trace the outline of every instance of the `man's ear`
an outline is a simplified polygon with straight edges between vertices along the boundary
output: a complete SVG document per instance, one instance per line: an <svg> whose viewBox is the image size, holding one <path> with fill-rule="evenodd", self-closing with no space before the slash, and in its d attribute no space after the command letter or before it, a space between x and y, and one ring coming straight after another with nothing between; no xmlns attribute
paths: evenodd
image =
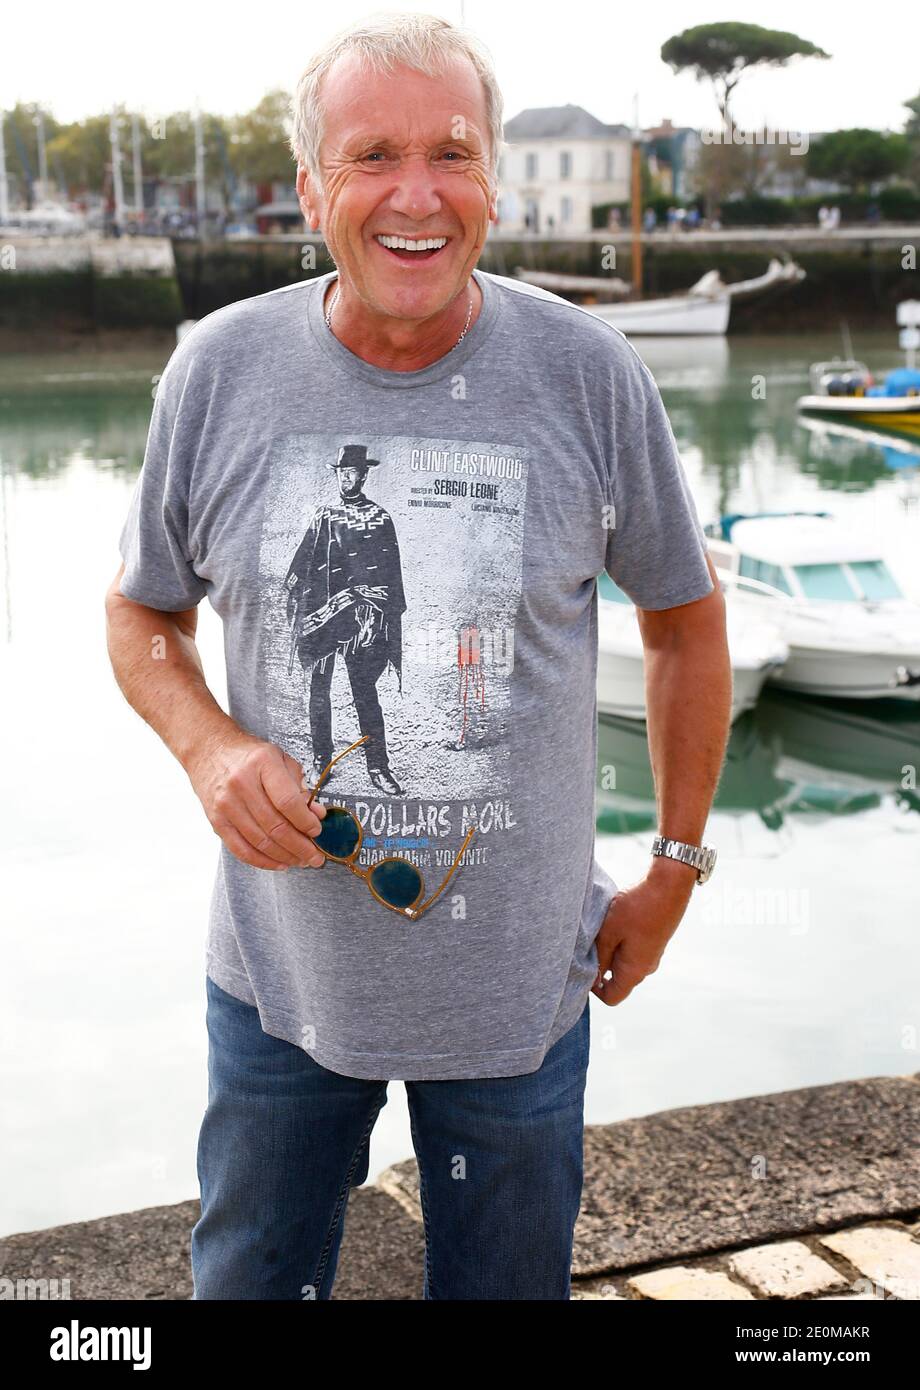
<svg viewBox="0 0 920 1390"><path fill-rule="evenodd" d="M299 205L307 224L315 231L319 229L320 223L319 204L316 195L313 179L304 166L298 165L296 184Z"/></svg>

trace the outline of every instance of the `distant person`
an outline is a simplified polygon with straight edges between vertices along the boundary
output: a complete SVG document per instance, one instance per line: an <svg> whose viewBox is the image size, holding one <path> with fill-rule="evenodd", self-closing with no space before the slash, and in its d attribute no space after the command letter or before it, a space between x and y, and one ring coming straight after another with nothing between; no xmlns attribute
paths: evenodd
<svg viewBox="0 0 920 1390"><path fill-rule="evenodd" d="M820 230L828 230L829 208L822 204L818 209L817 218Z"/></svg>
<svg viewBox="0 0 920 1390"><path fill-rule="evenodd" d="M840 226L841 218L841 211L839 206L835 205L830 209L829 226L831 230L835 230Z"/></svg>
<svg viewBox="0 0 920 1390"><path fill-rule="evenodd" d="M643 228L645 232L650 233L655 230L657 223L657 216L654 207L647 207L644 214L643 221Z"/></svg>
<svg viewBox="0 0 920 1390"><path fill-rule="evenodd" d="M867 210L867 221L870 226L877 226L881 220L881 210L878 203L874 200L869 203Z"/></svg>
<svg viewBox="0 0 920 1390"><path fill-rule="evenodd" d="M614 207L609 210L608 217L608 228L612 230L620 230L622 223L621 214L619 208Z"/></svg>
<svg viewBox="0 0 920 1390"><path fill-rule="evenodd" d="M730 731L731 687L723 597L658 387L625 335L554 293L477 268L497 205L502 98L487 51L463 29L426 14L375 15L328 40L301 77L292 108L297 195L307 226L322 233L335 269L218 309L184 334L159 381L142 469L119 540L123 562L107 594L108 646L121 690L177 757L219 843L202 985L208 1041L208 1091L196 1155L202 1205L190 1239L194 1300L329 1300L352 1187L367 1178L371 1135L392 1079L404 1081L418 1166L426 1254L418 1282L425 1300L567 1300L583 1175L585 1081L590 1039L589 996L616 1006L655 971L713 857L702 842ZM647 726L655 761L658 831L636 883L621 890L595 859L597 605L595 577L609 574L635 605L655 693ZM227 710L210 694L195 642L198 604L207 597L224 622ZM351 740L377 724L377 695L400 785L375 784ZM325 660L321 717L310 725L304 686ZM334 746L338 763L314 802L313 760ZM381 675L407 635L406 673ZM377 461L372 498L362 491L368 449ZM394 155L382 167L363 157L382 145ZM420 922L410 915L427 892L431 904ZM125 768L126 795L146 802Z"/></svg>

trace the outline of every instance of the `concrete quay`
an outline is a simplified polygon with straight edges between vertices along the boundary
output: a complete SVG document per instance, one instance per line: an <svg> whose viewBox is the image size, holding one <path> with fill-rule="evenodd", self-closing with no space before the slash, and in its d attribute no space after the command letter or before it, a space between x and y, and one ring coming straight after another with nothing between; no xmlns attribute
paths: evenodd
<svg viewBox="0 0 920 1390"><path fill-rule="evenodd" d="M678 1109L586 1129L584 1198L575 1233L572 1300L729 1300L920 1299L920 1073L893 1077L878 1077ZM188 1236L200 1210L197 1200L0 1238L0 1297L187 1301L192 1296ZM344 1300L413 1300L421 1297L424 1236L414 1158L393 1166L350 1196L334 1298Z"/></svg>

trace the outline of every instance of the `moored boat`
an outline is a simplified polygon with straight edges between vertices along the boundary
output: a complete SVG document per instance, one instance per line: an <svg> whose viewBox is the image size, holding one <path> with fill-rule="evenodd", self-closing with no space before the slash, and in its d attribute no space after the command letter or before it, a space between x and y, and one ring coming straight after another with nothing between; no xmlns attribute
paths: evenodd
<svg viewBox="0 0 920 1390"><path fill-rule="evenodd" d="M797 411L807 416L896 431L907 436L920 436L920 370L916 365L916 352L920 344L920 301L908 300L898 305L897 320L901 327L899 341L906 354L906 365L889 372L881 382L876 382L865 363L851 357L816 363L809 370L811 392L797 400Z"/></svg>
<svg viewBox="0 0 920 1390"><path fill-rule="evenodd" d="M640 720L646 719L644 652L635 606L606 573L598 576L598 643L597 706L602 713ZM733 684L731 717L733 722L756 703L766 679L782 665L788 655L788 648L774 625L765 619L753 620L729 608L727 615L728 642L732 669Z"/></svg>
<svg viewBox="0 0 920 1390"><path fill-rule="evenodd" d="M685 292L663 297L625 299L631 288L626 282L615 278L575 276L515 267L515 277L557 293L592 299L621 300L614 303L586 303L582 306L629 336L700 336L725 335L728 329L733 301L754 298L784 286L792 285L804 278L805 271L792 261L772 259L763 275L731 284L724 283L717 270L711 270Z"/></svg>
<svg viewBox="0 0 920 1390"><path fill-rule="evenodd" d="M727 588L730 605L754 620L774 621L790 648L784 668L769 675L771 683L808 694L851 699L893 698L920 701L920 605L905 596L876 544L824 512L778 512L726 516L707 530L709 553Z"/></svg>

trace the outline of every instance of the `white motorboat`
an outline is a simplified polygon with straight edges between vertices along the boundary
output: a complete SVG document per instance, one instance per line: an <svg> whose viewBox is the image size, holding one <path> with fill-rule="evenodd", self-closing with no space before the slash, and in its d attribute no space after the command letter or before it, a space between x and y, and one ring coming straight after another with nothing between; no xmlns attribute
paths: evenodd
<svg viewBox="0 0 920 1390"><path fill-rule="evenodd" d="M646 719L644 652L635 606L607 574L598 575L598 644L597 705L600 712L638 720ZM754 706L767 678L782 666L788 655L788 648L775 626L766 619L753 620L727 606L727 629L733 681L732 722Z"/></svg>
<svg viewBox="0 0 920 1390"><path fill-rule="evenodd" d="M729 595L729 604L752 620L769 620L776 624L789 646L789 656L782 670L770 674L771 683L812 695L857 699L893 698L920 701L920 604L905 597L875 543L823 512L781 512L726 516L715 526L707 527L709 552Z"/></svg>

